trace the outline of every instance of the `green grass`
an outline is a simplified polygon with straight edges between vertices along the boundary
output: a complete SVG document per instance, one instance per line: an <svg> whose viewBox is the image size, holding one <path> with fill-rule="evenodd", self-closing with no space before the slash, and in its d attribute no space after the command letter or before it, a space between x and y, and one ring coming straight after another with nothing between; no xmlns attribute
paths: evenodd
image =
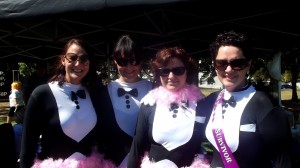
<svg viewBox="0 0 300 168"><path fill-rule="evenodd" d="M2 124L6 122L6 119L8 111L5 109L2 108L4 107L8 107L9 106L9 102L0 102L0 124Z"/></svg>

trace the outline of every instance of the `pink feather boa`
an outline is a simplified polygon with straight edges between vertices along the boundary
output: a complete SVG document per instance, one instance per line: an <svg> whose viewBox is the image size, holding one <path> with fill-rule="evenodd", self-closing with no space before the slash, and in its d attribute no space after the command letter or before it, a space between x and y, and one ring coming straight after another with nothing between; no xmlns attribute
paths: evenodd
<svg viewBox="0 0 300 168"><path fill-rule="evenodd" d="M67 159L60 159L54 160L51 158L50 158L43 160L35 159L35 162L32 168L117 168L111 161L107 160L105 160L103 155L96 152L93 152L91 155L83 160Z"/></svg>
<svg viewBox="0 0 300 168"><path fill-rule="evenodd" d="M190 166L186 167L181 167L184 168L210 168L209 159L207 159L204 157L200 155L199 155L195 157L193 162ZM142 168L166 168L166 164L165 166L161 166L155 165L155 162L150 160L147 153L146 153L142 160L141 167ZM167 165L168 168L178 168L174 163L172 164ZM171 161L168 162L171 163Z"/></svg>
<svg viewBox="0 0 300 168"><path fill-rule="evenodd" d="M150 96L154 98L155 102L163 104L168 106L169 105L173 102L175 102L179 104L183 102L186 102L186 100L192 101L196 101L205 97L198 87L194 85L189 85L187 84L178 90L173 92L168 90L162 86L160 86L157 88L156 88L149 92Z"/></svg>

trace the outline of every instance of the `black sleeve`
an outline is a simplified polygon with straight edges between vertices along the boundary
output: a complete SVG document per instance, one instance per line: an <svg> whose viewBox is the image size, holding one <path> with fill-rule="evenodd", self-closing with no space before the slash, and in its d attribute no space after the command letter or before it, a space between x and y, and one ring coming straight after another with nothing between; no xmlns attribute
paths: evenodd
<svg viewBox="0 0 300 168"><path fill-rule="evenodd" d="M31 95L31 96L26 107L23 125L21 149L20 158L20 168L29 168L32 166L35 156L36 156L37 146L41 132L41 126L43 122L43 118L42 115L45 110L45 104L43 103L45 99L49 97L52 93L48 85L41 85L35 89Z"/></svg>
<svg viewBox="0 0 300 168"><path fill-rule="evenodd" d="M197 116L205 116L205 128L208 122L214 106L214 104L220 91L217 91L212 93L206 97L202 99L201 99L197 102L196 113L197 111ZM204 131L205 133L205 130Z"/></svg>
<svg viewBox="0 0 300 168"><path fill-rule="evenodd" d="M141 159L143 158L144 154L149 148L149 135L148 137L149 129L149 121L150 109L151 109L149 105L146 105L142 104L140 108L140 112L139 112L136 130L136 134L133 139L132 146L131 144L131 149L129 154L127 167L134 168L139 168L141 163Z"/></svg>
<svg viewBox="0 0 300 168"><path fill-rule="evenodd" d="M291 150L293 142L291 131L287 116L285 112L282 108L278 107L276 107L266 116L260 124L260 129L263 140L270 152L271 159L273 160L274 167L277 168L290 168L291 166Z"/></svg>
<svg viewBox="0 0 300 168"><path fill-rule="evenodd" d="M273 97L266 93L261 91L257 91L253 97L247 105L246 110L243 115L246 114L251 114L255 116L254 120L256 120L258 132L260 137L262 141L266 152L266 156L273 162L274 167L278 167L291 168L291 153L292 141L293 141L290 127L287 115L283 109L281 108ZM245 117L248 118L253 118L251 117Z"/></svg>

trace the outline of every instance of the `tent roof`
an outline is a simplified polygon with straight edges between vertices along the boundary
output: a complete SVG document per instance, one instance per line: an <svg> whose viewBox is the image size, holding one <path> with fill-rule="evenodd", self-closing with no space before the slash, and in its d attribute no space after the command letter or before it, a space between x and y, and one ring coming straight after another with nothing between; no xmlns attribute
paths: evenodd
<svg viewBox="0 0 300 168"><path fill-rule="evenodd" d="M300 10L289 7L280 6L275 4L266 6L248 3L235 7L230 4L221 4L217 1L165 0L134 0L130 1L118 0L74 0L70 1L52 0L29 0L18 2L21 0L1 0L0 5L0 62L28 62L49 61L58 56L61 52L63 46L67 40L73 37L81 36L87 40L95 49L97 57L101 60L106 58L111 55L113 44L121 34L129 34L139 39L146 52L146 56L150 57L159 49L166 46L173 46L177 45L185 48L187 53L197 58L208 57L208 46L218 33L228 30L235 30L244 32L251 37L255 45L256 56L269 57L280 51L298 50L300 43L300 27L298 23Z"/></svg>

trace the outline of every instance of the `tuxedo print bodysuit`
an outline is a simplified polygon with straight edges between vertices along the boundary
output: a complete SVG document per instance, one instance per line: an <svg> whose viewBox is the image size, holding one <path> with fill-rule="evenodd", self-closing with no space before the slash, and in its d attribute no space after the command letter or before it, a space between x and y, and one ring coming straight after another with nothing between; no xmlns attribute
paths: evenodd
<svg viewBox="0 0 300 168"><path fill-rule="evenodd" d="M289 167L289 161L288 150L291 144L291 133L289 124L284 112L278 108L275 108L275 104L269 96L263 92L255 90L254 86L250 85L243 90L235 92L223 91L224 95L224 100L228 100L232 97L235 101L234 105L223 103L221 109L213 111L217 97L221 93L219 92L213 93L204 99L198 102L197 112L211 114L206 130L206 137L213 146L213 157L211 165L212 168L220 167L224 167L224 165L215 139L213 133L213 129L220 123L227 144L237 163L240 168L271 168L272 164L271 160L282 167ZM213 121L214 115L220 115L222 119L217 123Z"/></svg>
<svg viewBox="0 0 300 168"><path fill-rule="evenodd" d="M105 156L108 159L112 160L116 165L120 165L124 161L123 165L127 163L127 155L129 152L133 137L135 133L137 118L140 106L140 101L152 88L152 83L144 79L139 80L138 82L132 83L128 83L122 82L117 79L117 80L111 82L106 86L101 89L98 94L100 97L98 100L97 106L102 109L102 114L103 122L102 122L105 141L101 142L102 146L99 150L104 150Z"/></svg>
<svg viewBox="0 0 300 168"><path fill-rule="evenodd" d="M138 168L141 164L141 160L146 153L150 160L156 162L167 160L174 163L178 167L188 166L191 165L194 159L195 155L200 153L201 144L203 136L204 124L205 119L200 114L196 114L196 106L199 99L204 97L198 88L192 85L187 85L183 88L174 94L161 86L151 91L143 98L137 124L136 135L134 138L129 156L128 164L127 166L131 168Z"/></svg>

